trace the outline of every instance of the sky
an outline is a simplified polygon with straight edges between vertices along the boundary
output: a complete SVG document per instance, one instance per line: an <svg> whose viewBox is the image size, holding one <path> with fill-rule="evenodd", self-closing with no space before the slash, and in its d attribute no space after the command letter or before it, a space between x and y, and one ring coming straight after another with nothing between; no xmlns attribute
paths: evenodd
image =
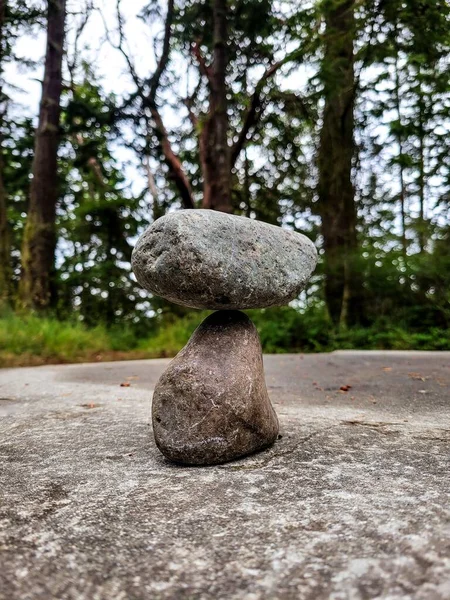
<svg viewBox="0 0 450 600"><path fill-rule="evenodd" d="M114 34L116 27L116 2L112 0L94 0L94 7L79 42L80 54L91 61L105 91L114 93L120 97L131 89L132 84L126 69L125 61L119 52L107 41L105 23L111 33L112 41L116 41ZM44 30L36 28L31 34L23 36L17 40L16 54L21 57L37 61L36 68L26 69L10 63L6 65L4 79L15 87L11 95L14 102L13 113L33 118L36 123L38 114L44 68L44 61L46 38ZM160 28L151 28L136 18L146 0L127 0L123 3L122 12L125 22L126 35L130 43L130 51L133 56L145 56L145 61L136 61L136 66L141 75L145 73L144 69L152 69L154 65L153 40L150 34L158 35ZM139 193L145 185L145 174L138 164L133 152L117 144L113 150L115 157L122 165L128 183L133 193ZM76 28L85 13L86 3L82 0L68 0L67 49L72 49ZM67 79L67 68L64 75Z"/></svg>
<svg viewBox="0 0 450 600"><path fill-rule="evenodd" d="M116 24L115 0L94 0L94 7L80 41L80 46L83 51L83 56L88 56L102 80L102 84L107 92L112 91L119 95L130 89L130 80L126 72L125 63L119 52L106 41L105 22L112 35L112 40L117 41L113 34ZM37 29L32 34L23 36L17 40L16 53L22 57L40 61L35 70L21 70L15 65L9 64L5 70L5 80L13 82L23 90L16 98L31 115L36 115L39 103L43 73L43 59L45 51L45 30ZM126 31L132 54L138 56L143 54L142 48L154 43L149 34L149 27L136 18L145 2L144 0L125 0L121 11L126 21ZM69 0L68 7L67 48L72 48L76 26L85 13L86 3L82 0ZM145 66L150 68L154 66L153 50L146 52ZM137 69L141 66L137 60Z"/></svg>
<svg viewBox="0 0 450 600"><path fill-rule="evenodd" d="M127 70L124 58L107 40L107 29L112 43L117 43L117 27L116 0L93 0L94 9L91 14L79 42L80 56L88 57L106 93L113 92L119 97L133 89L133 84ZM45 51L45 31L38 29L31 35L25 35L17 41L16 54L25 58L31 58L40 61L34 70L20 70L17 66L9 64L5 72L5 79L15 85L18 89L14 94L16 105L15 109L23 116L29 116L37 120L43 74L43 59ZM139 76L151 73L155 66L154 43L162 38L162 21L158 19L155 23L144 22L137 17L148 0L122 0L121 11L130 56L134 57L134 63ZM133 193L139 193L146 185L145 170L139 165L133 152L118 143L113 150L114 156L122 165L124 173ZM69 60L77 27L85 14L86 0L68 0L67 39L66 46L69 52ZM303 68L279 78L281 86L297 88L305 84L308 78ZM165 104L162 108L163 119L172 127L177 127L182 116ZM180 87L186 88L185 65L179 63ZM160 5L164 16L165 2L161 1ZM255 70L254 76L258 77L263 73ZM176 55L173 66L177 69ZM132 131L126 136L132 139ZM249 155L258 162L258 157Z"/></svg>
<svg viewBox="0 0 450 600"><path fill-rule="evenodd" d="M133 86L123 57L106 39L106 27L114 44L117 38L116 0L93 0L94 7L79 43L80 55L89 59L106 93L113 92L119 97L131 90ZM16 86L13 96L15 103L15 110L22 116L30 116L37 120L43 73L43 59L45 51L45 32L37 29L33 34L23 36L17 42L16 53L25 58L32 58L38 61L37 68L26 70L13 64L6 65L5 80ZM129 54L135 58L134 62L139 75L151 73L155 65L154 43L162 31L162 21L144 23L137 17L147 0L123 0L121 6L126 36L129 46ZM139 194L146 186L146 178L144 168L139 163L135 152L117 143L113 149L114 156L119 163L132 193ZM87 0L68 0L68 6L67 49L72 50L76 26L84 16ZM294 71L288 77L280 75L278 79L281 86L301 90L308 78L308 71ZM183 115L174 111L168 106L162 106L163 117L171 125L176 127ZM395 187L395 178L383 173L388 186ZM381 125L377 125L381 141L387 130ZM385 154L393 151L391 146L385 143ZM126 136L132 140L133 132L129 129ZM373 73L369 72L364 75L369 80ZM180 70L185 69L185 65L179 64ZM252 156L251 159L258 161L258 157ZM161 2L164 14L165 3Z"/></svg>

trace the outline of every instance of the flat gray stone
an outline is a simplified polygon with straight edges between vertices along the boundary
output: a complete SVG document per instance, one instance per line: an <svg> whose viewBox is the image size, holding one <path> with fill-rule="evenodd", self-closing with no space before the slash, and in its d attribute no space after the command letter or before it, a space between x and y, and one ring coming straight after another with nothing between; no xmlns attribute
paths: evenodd
<svg viewBox="0 0 450 600"><path fill-rule="evenodd" d="M360 353L265 356L267 388L279 417L282 437L268 450L231 463L212 467L180 467L164 459L152 440L148 398L170 360L55 366L0 371L0 600L302 600L447 600L450 596L450 371L450 353ZM352 385L348 392L339 391L342 385Z"/></svg>
<svg viewBox="0 0 450 600"><path fill-rule="evenodd" d="M182 210L164 215L148 228L138 241L132 255L132 267L138 281L144 288L175 303L199 309L245 309L287 304L298 296L308 280L317 263L317 253L313 243L304 235L251 219L209 210Z"/></svg>
<svg viewBox="0 0 450 600"><path fill-rule="evenodd" d="M209 465L227 462L268 447L276 440L279 429L278 421L268 396L264 375L261 345L256 327L244 313L237 311L218 311L206 318L195 331L188 343L172 361L157 383L153 398L152 416L155 441L158 447L165 456L174 462L192 465Z"/></svg>

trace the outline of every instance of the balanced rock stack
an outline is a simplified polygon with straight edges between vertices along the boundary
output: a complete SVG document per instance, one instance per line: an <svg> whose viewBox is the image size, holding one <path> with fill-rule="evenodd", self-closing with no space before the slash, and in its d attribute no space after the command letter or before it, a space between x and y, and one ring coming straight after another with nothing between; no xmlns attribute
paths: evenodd
<svg viewBox="0 0 450 600"><path fill-rule="evenodd" d="M269 399L264 378L261 344L255 327L249 318L237 309L261 308L286 304L298 296L316 265L317 253L311 241L303 235L258 221L208 210L184 210L167 214L156 221L140 238L133 252L132 267L139 283L146 289L175 303L199 309L218 309L198 327L187 344L172 361L156 386L153 399L152 418L156 444L163 454L174 462L195 465L209 465L229 461L268 447L276 440L279 429L277 417Z"/></svg>

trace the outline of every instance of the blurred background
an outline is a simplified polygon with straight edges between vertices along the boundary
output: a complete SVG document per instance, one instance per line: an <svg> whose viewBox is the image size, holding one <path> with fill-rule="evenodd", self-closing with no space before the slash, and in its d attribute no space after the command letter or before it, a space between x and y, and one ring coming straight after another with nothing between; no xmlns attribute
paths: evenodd
<svg viewBox="0 0 450 600"><path fill-rule="evenodd" d="M148 295L137 284L130 270L130 253L140 233L166 211L203 207L243 215L299 231L312 238L319 251L319 265L308 287L291 306L248 312L258 326L265 352L316 352L341 348L450 349L450 99L449 88L450 4L445 0L167 0L48 0L0 0L0 366L165 356L176 354L206 313L185 309Z"/></svg>

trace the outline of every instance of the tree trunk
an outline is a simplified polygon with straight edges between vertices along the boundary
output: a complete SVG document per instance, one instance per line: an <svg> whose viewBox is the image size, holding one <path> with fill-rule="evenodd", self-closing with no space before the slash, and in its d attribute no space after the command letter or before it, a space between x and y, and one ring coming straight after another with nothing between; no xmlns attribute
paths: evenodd
<svg viewBox="0 0 450 600"><path fill-rule="evenodd" d="M2 139L0 135L0 307L8 303L11 295L12 275L11 267L10 242L10 237L7 219L7 198L3 178L3 168ZM4 45L4 31L6 12L6 0L0 0L0 103L3 103L2 77L3 73ZM0 105L0 130L3 124L4 110Z"/></svg>
<svg viewBox="0 0 450 600"><path fill-rule="evenodd" d="M228 127L226 78L227 58L227 0L213 0L214 41L213 62L209 78L210 98L209 112L201 134L200 146L201 160L204 182L202 207L232 213L231 190L231 174L230 151L228 143Z"/></svg>
<svg viewBox="0 0 450 600"><path fill-rule="evenodd" d="M46 309L50 304L52 293L52 280L56 242L55 220L58 195L57 156L59 141L60 98L62 83L62 63L64 40L64 30L66 9L65 0L48 0L47 41L44 76L38 126L36 133L29 207L22 248L22 273L20 285L20 301L22 306L39 310Z"/></svg>
<svg viewBox="0 0 450 600"><path fill-rule="evenodd" d="M11 294L12 277L10 247L10 237L7 219L7 198L3 180L3 158L1 152L1 136L0 139L0 308L9 302Z"/></svg>
<svg viewBox="0 0 450 600"><path fill-rule="evenodd" d="M152 211L153 221L156 221L159 217L163 215L163 211L162 211L158 201L158 191L156 185L155 179L151 169L150 158L148 154L144 158L144 164L147 177L147 185L149 193L152 199Z"/></svg>
<svg viewBox="0 0 450 600"><path fill-rule="evenodd" d="M406 264L407 256L406 218L406 205L407 193L405 181L403 158L404 154L403 147L403 139L401 127L402 115L401 109L400 86L400 78L398 61L399 53L398 48L396 49L395 68L395 99L397 118L398 122L397 135L396 133L399 155L399 175L400 191L399 198L400 202L401 224L401 230L402 250L403 258ZM395 30L395 38L397 44L398 31L396 25Z"/></svg>
<svg viewBox="0 0 450 600"><path fill-rule="evenodd" d="M419 166L418 181L419 205L418 239L419 243L420 253L424 253L426 244L425 207L425 141L424 118L424 99L422 91L420 89L418 102L419 116L418 128L419 146Z"/></svg>
<svg viewBox="0 0 450 600"><path fill-rule="evenodd" d="M247 217L249 218L251 217L252 207L250 185L250 180L249 163L247 151L248 150L244 149L244 194L245 212Z"/></svg>
<svg viewBox="0 0 450 600"><path fill-rule="evenodd" d="M362 321L363 316L363 303L362 284L357 262L358 254L357 232L356 228L357 216L353 186L351 180L352 161L355 149L354 140L354 61L353 54L354 32L354 0L332 0L324 5L326 23L324 60L322 70L325 102L318 158L319 178L318 187L319 203L324 244L325 296L330 317L334 323L344 326Z"/></svg>

